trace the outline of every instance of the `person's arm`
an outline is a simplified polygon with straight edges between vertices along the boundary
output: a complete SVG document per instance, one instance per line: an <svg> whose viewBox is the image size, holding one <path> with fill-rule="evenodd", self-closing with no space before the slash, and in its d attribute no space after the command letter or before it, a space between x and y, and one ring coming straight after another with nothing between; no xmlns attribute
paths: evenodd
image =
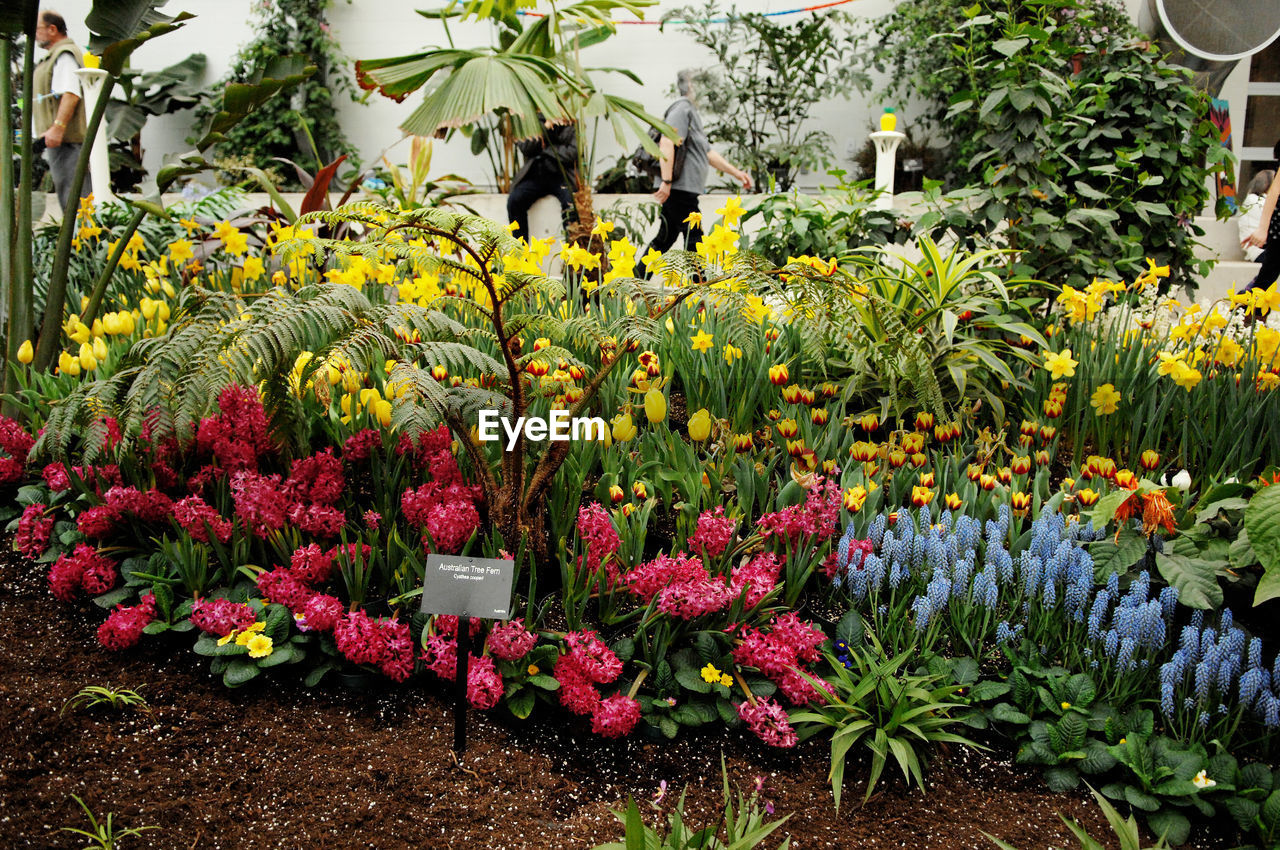
<svg viewBox="0 0 1280 850"><path fill-rule="evenodd" d="M660 158L659 156L661 186L653 194L659 204L663 204L669 198L672 186L672 176L674 164L675 144L670 138L663 136L659 139Z"/></svg>
<svg viewBox="0 0 1280 850"><path fill-rule="evenodd" d="M1250 234L1241 240L1243 246L1249 246L1261 248L1265 246L1267 241L1267 233L1272 216L1276 208L1277 199L1280 194L1280 172L1278 172L1272 183L1262 207L1261 218L1258 227Z"/></svg>
<svg viewBox="0 0 1280 850"><path fill-rule="evenodd" d="M746 172L739 169L714 150L709 150L708 155L708 163L719 171L729 175L740 182L745 190L750 190L754 187L751 176Z"/></svg>
<svg viewBox="0 0 1280 850"><path fill-rule="evenodd" d="M73 118L80 99L79 95L68 92L60 96L56 118L44 135L45 145L50 148L59 147L63 141L66 126Z"/></svg>

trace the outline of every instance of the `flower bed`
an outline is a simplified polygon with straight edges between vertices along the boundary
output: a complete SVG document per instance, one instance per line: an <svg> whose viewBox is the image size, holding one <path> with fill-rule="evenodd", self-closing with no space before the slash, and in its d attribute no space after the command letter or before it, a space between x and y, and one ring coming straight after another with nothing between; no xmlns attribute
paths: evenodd
<svg viewBox="0 0 1280 850"><path fill-rule="evenodd" d="M1168 319L1173 307L1150 300L1163 271L1154 267L1135 282L1062 291L1063 314L1039 320L1023 283L1002 280L994 255L945 254L923 239L920 265L883 257L802 258L776 269L736 249L739 205L729 204L696 253L642 257L603 223L588 244L562 249L563 275L546 276L550 243L519 244L485 221L432 209L395 212L363 203L281 227L201 226L150 261L142 244L125 270L147 295L88 325L72 317L58 375L24 374L27 429L10 419L0 424L0 481L16 488L15 547L47 566L50 594L64 603L90 597L108 611L98 641L121 652L162 633L190 643L229 687L286 675L315 686L334 674L449 683L457 677L459 619L418 611L429 552L512 558L517 568L515 619L473 622L466 694L472 706L536 720L540 704L558 704L602 738L674 739L689 728L740 727L774 748L830 731L836 801L852 745L865 740L876 776L889 762L920 783L932 741L962 743L985 728L1062 790L1088 779L1178 841L1205 819L1265 842L1280 829L1280 799L1270 767L1236 761L1243 753L1269 758L1280 706L1275 650L1251 622L1237 623L1224 599L1266 604L1279 568L1280 490L1267 485L1276 460L1276 330L1213 314ZM603 434L567 443L480 440L481 409L545 419L556 409L609 420Z"/></svg>

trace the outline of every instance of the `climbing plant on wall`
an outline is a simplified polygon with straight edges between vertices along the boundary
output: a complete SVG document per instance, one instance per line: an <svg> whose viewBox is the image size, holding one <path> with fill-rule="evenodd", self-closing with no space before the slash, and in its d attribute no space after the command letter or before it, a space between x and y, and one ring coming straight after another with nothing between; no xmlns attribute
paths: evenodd
<svg viewBox="0 0 1280 850"><path fill-rule="evenodd" d="M255 80L276 59L291 54L303 54L319 71L294 90L276 96L280 102L260 110L226 134L226 140L215 147L215 154L231 165L250 165L277 174L287 186L297 187L297 175L274 158L290 159L309 172L352 150L339 123L333 99L356 96L346 62L330 32L325 13L331 0L265 0L256 6L257 18L253 39L238 52L225 78L213 87L209 97L196 112L201 121L222 107L222 90L227 82L249 82Z"/></svg>

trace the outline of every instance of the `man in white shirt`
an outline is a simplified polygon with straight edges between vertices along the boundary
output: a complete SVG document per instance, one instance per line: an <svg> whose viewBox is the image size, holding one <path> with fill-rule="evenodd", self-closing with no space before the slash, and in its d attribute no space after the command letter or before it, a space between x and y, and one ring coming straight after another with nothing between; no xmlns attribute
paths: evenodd
<svg viewBox="0 0 1280 850"><path fill-rule="evenodd" d="M64 213L71 211L71 184L85 134L86 124L85 111L76 70L83 66L82 51L67 34L65 19L58 13L46 10L40 13L36 30L36 43L49 53L34 69L34 85L35 101L33 111L34 132L43 137L46 146L45 155L50 167L55 189ZM93 191L87 172L79 195L84 198Z"/></svg>

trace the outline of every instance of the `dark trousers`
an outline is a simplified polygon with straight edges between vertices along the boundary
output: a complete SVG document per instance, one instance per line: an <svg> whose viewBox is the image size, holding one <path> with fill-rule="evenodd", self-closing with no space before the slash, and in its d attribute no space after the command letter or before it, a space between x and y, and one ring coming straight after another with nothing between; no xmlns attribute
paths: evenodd
<svg viewBox="0 0 1280 850"><path fill-rule="evenodd" d="M71 185L82 145L80 143L64 143L57 148L45 148L45 159L49 164L55 189L63 214L76 214L78 206L78 198L75 204L70 196ZM82 186L80 197L86 197L92 193L92 184L90 175L86 172Z"/></svg>
<svg viewBox="0 0 1280 850"><path fill-rule="evenodd" d="M531 172L519 181L512 185L507 201L507 220L517 222L517 227L513 234L517 239L522 238L529 239L528 211L538 199L552 194L560 201L563 222L567 224L570 219L569 213L573 205L572 195L560 175L539 175Z"/></svg>
<svg viewBox="0 0 1280 850"><path fill-rule="evenodd" d="M1273 213L1269 223L1265 248L1257 259L1260 264L1258 273L1248 286L1245 291L1256 288L1267 288L1280 277L1280 208Z"/></svg>
<svg viewBox="0 0 1280 850"><path fill-rule="evenodd" d="M703 233L700 226L692 226L685 221L690 214L699 210L698 193L672 189L668 198L661 208L658 233L648 248L664 253L671 248L679 236L685 236L685 250L694 250L701 241Z"/></svg>

